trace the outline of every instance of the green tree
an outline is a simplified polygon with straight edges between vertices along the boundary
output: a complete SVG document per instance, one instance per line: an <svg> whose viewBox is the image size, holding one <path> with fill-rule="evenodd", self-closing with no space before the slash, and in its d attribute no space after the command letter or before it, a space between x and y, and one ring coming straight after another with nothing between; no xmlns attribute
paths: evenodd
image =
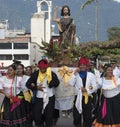
<svg viewBox="0 0 120 127"><path fill-rule="evenodd" d="M107 31L108 35L108 40L120 39L120 28L118 27L111 27L110 29L109 27Z"/></svg>

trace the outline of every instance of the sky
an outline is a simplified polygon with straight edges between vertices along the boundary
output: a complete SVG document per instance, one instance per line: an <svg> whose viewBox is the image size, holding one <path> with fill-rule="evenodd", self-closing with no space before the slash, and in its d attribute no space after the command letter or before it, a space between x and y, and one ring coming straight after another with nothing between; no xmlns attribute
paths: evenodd
<svg viewBox="0 0 120 127"><path fill-rule="evenodd" d="M88 0L51 0L53 5L52 6L52 17L53 15L54 9L56 5L60 6L61 7L66 4L67 5L70 7L71 11L71 16L74 20L76 25L76 36L79 37L80 41L84 42L89 41L94 41L96 36L96 6L95 2L94 2L87 6L81 11L80 9L81 5L87 1ZM16 28L20 29L21 28L25 28L27 32L30 32L30 20L34 12L35 13L37 10L37 5L36 7L37 1L37 0L0 0L0 19L8 19L9 21L9 27L13 29ZM105 41L108 39L107 30L108 28L115 27L120 27L120 0L97 0L99 1L99 5L98 24L98 40L101 41ZM52 24L54 24L56 29L57 34L58 33L57 24L52 21Z"/></svg>
<svg viewBox="0 0 120 127"><path fill-rule="evenodd" d="M120 3L120 0L112 0L118 2Z"/></svg>

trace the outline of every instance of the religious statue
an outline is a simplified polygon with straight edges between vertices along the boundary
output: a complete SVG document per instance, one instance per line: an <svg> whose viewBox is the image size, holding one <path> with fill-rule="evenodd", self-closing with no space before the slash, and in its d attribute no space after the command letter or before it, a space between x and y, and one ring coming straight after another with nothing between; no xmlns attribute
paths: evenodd
<svg viewBox="0 0 120 127"><path fill-rule="evenodd" d="M55 8L54 17L53 21L54 20L56 23L57 21L59 33L62 41L61 40L61 44L62 48L67 48L68 46L72 46L74 42L75 36L75 31L76 33L75 28L73 17L72 19L70 16L70 8L66 5L62 7L61 12L61 16L63 17L59 18L58 17L57 15L60 7L56 6Z"/></svg>

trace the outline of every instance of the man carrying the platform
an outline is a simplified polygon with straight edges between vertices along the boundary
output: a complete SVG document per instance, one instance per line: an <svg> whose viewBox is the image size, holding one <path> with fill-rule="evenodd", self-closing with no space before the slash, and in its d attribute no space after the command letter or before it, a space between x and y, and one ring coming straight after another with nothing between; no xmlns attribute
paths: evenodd
<svg viewBox="0 0 120 127"><path fill-rule="evenodd" d="M33 95L35 96L35 101L33 108L33 118L37 127L43 127L44 125L42 125L44 120L45 123L45 127L52 127L53 114L54 110L55 100L54 92L54 88L58 86L59 85L59 81L56 74L55 73L51 71L51 69L48 64L48 61L45 59L43 59L38 62L38 66L39 70L34 72L31 76L27 83L26 84L27 87L32 90L37 92L33 92L37 94Z"/></svg>

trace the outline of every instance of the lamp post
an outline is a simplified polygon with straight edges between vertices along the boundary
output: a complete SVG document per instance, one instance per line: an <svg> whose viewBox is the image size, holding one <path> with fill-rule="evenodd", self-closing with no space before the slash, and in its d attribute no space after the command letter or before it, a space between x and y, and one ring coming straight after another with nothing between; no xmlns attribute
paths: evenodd
<svg viewBox="0 0 120 127"><path fill-rule="evenodd" d="M100 54L96 54L95 57L96 65L97 70L99 66L99 64Z"/></svg>
<svg viewBox="0 0 120 127"><path fill-rule="evenodd" d="M36 46L35 45L33 46L34 50L34 60L33 60L36 65Z"/></svg>

